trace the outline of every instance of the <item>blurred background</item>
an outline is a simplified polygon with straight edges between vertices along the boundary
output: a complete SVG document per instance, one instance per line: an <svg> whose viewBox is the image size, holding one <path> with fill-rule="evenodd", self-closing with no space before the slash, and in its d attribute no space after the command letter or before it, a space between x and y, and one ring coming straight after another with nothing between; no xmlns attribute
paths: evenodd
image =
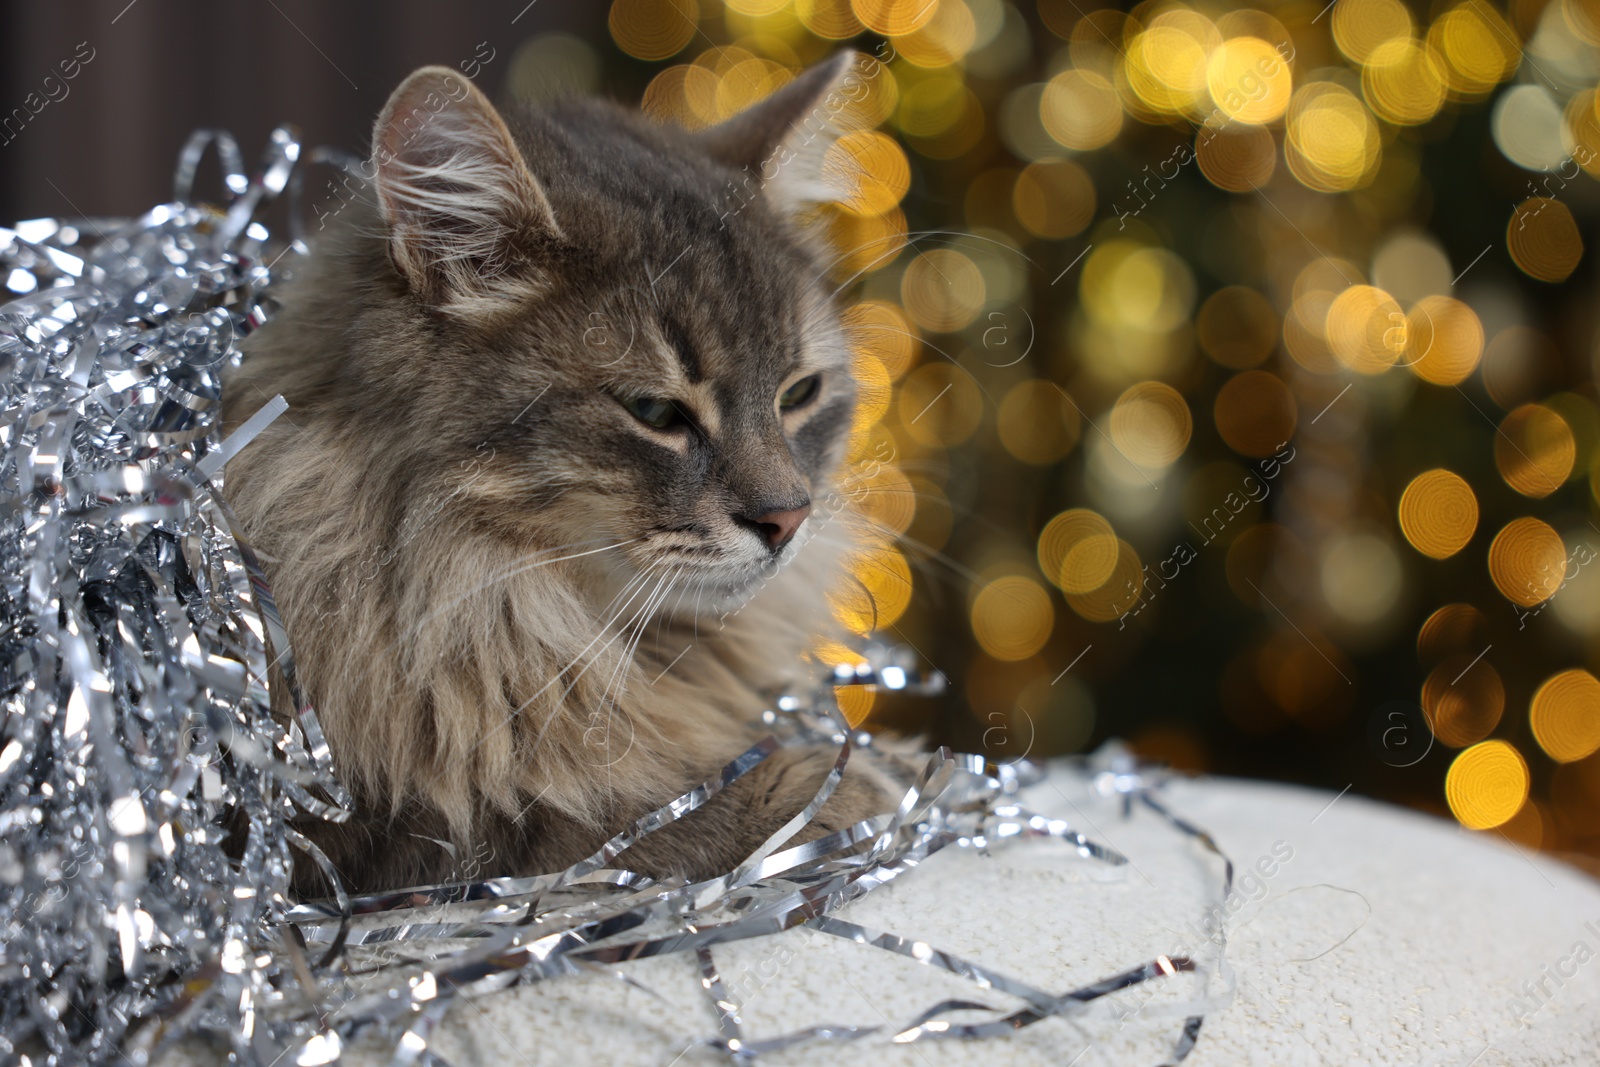
<svg viewBox="0 0 1600 1067"><path fill-rule="evenodd" d="M1287 780L1395 800L1600 870L1600 430L1594 242L1600 209L1600 1L1184 3L1151 0L1125 10L1074 0L664 0L323 4L300 0L214 5L161 0L63 5L13 4L0 13L0 217L136 214L169 197L172 161L192 128L226 126L252 154L280 120L298 124L306 142L363 150L373 116L402 75L423 62L457 66L500 100L597 91L695 128L726 118L846 43L870 57L835 160L859 175L847 201L824 212L865 387L849 490L878 527L837 610L854 629L911 645L954 683L940 700L844 691L851 716L1001 759L1087 751L1113 735L1182 769Z"/></svg>

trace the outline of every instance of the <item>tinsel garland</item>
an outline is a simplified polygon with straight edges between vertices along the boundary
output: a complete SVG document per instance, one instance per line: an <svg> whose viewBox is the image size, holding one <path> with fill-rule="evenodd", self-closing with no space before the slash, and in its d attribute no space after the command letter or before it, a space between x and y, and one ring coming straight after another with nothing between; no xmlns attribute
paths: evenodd
<svg viewBox="0 0 1600 1067"><path fill-rule="evenodd" d="M983 849L1010 837L1065 840L1088 862L1122 864L1123 857L1065 824L1019 807L1015 794L1041 770L938 750L910 774L842 721L830 697L834 685L928 686L901 656L880 648L764 712L770 733L712 779L636 822L588 859L560 873L297 903L287 893L292 862L323 862L289 824L297 815L342 819L350 808L310 703L294 689L293 659L266 580L222 495L224 463L285 408L280 398L224 441L220 433L221 372L239 360L239 342L273 314L273 290L308 251L296 231L274 244L260 218L272 199L298 190L301 146L288 127L275 131L259 173L247 176L231 136L203 130L190 140L178 167L176 199L136 220L34 220L0 232L0 276L13 298L0 307L0 363L4 384L0 479L8 531L0 543L0 679L5 707L0 756L0 1052L31 1064L147 1062L158 1049L186 1040L217 1040L242 1064L334 1063L355 1037L376 1030L394 1042L396 1064L439 1062L428 1037L455 999L664 953L693 953L719 1022L702 1042L739 1062L804 1041L855 1041L878 1034L902 1043L999 1035L1066 1014L1132 985L1221 963L1161 955L1084 988L1054 994L922 944L846 922L836 911L949 846ZM804 925L949 971L1021 1002L1016 1009L949 1000L893 1027L821 1025L777 1037L749 1038L718 974L713 946ZM608 864L633 841L691 812L785 744L835 745L838 758L810 805L731 872L701 884L659 883ZM910 781L898 809L816 841L785 848L825 804L851 759L883 759ZM1222 859L1221 896L1231 892L1231 866L1208 838L1153 797L1154 778L1123 755L1109 756L1096 787L1147 808ZM196 162L215 143L230 198L224 210L193 201ZM269 715L268 661L280 666L299 715L287 726ZM1197 1011L1179 1030L1171 1063L1192 1050L1202 1023ZM426 952L372 954L397 943ZM337 153L313 153L308 161L341 162Z"/></svg>

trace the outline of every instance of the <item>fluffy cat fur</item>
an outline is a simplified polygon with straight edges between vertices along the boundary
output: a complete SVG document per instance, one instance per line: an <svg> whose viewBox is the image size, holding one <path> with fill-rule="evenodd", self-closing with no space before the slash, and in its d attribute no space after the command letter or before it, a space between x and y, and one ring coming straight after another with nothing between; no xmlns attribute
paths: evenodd
<svg viewBox="0 0 1600 1067"><path fill-rule="evenodd" d="M802 652L832 626L826 597L848 545L836 493L856 389L822 254L802 220L804 208L840 186L824 165L829 123L853 56L822 63L726 125L694 135L598 100L500 114L470 82L443 68L422 68L398 87L376 124L370 190L338 212L286 289L280 313L251 339L224 392L228 430L280 392L291 409L227 466L226 490L273 583L306 697L318 710L339 771L357 800L350 822L302 826L354 891L559 869L583 857L633 818L672 799L750 745L773 690L806 678ZM639 843L616 862L651 874L702 877L728 870L811 799L831 763L831 752L786 749L694 814ZM893 806L887 783L855 763L809 833L814 837ZM811 500L816 511L776 556L761 516ZM674 404L666 430L637 415L658 397ZM314 863L296 863L300 892L326 891ZM781 408L816 373L820 383L805 404ZM277 714L293 713L277 683Z"/></svg>

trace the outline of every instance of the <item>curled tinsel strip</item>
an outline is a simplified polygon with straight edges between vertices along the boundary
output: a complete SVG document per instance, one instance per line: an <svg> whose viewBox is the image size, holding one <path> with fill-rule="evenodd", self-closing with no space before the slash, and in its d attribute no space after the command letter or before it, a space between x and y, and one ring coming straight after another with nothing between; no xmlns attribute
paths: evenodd
<svg viewBox="0 0 1600 1067"><path fill-rule="evenodd" d="M14 298L0 307L0 502L8 532L0 542L0 981L0 1052L46 1065L148 1058L159 1046L199 1035L223 1042L239 1063L333 1063L356 1036L376 1030L394 1042L396 1064L438 1062L429 1038L456 999L668 953L693 953L719 1024L701 1043L740 1062L805 1041L972 1039L1014 1031L1152 980L1216 965L1162 955L1087 986L1055 994L925 944L844 921L838 909L905 874L945 847L982 849L1011 838L1060 839L1089 863L1124 864L1123 857L1066 824L1020 807L1016 794L1043 772L1026 761L998 766L942 749L911 767L838 721L831 687L850 683L936 693L943 679L919 675L904 652L876 647L821 679L815 693L782 695L764 717L769 734L707 781L638 820L585 860L562 872L294 904L286 898L292 861L327 863L289 824L297 814L342 819L350 807L310 703L296 688L292 654L263 572L223 498L222 465L284 409L279 398L224 441L219 430L221 372L239 359L239 341L273 314L272 290L306 252L297 229L270 259L262 211L276 197L296 198L304 170L294 130L275 130L260 169L250 176L230 135L200 130L185 148L174 179L178 199L135 220L34 220L0 232L0 273ZM977 1000L944 1000L900 1024L868 1028L823 1024L775 1037L750 1038L717 970L716 946L802 926L917 960L1022 1003L1012 1009ZM632 843L695 810L785 745L834 746L837 759L807 807L728 873L698 884L661 883L609 865ZM800 846L789 844L821 809L853 759L878 761L907 784L897 809ZM1096 784L1148 808L1219 856L1214 841L1157 801L1146 769L1116 756ZM214 145L230 198L221 210L191 202L196 163ZM269 715L268 658L278 666L298 715L286 725ZM1192 1012L1173 1047L1174 1064L1192 1050L1202 1022ZM317 150L305 162L348 163L339 153Z"/></svg>

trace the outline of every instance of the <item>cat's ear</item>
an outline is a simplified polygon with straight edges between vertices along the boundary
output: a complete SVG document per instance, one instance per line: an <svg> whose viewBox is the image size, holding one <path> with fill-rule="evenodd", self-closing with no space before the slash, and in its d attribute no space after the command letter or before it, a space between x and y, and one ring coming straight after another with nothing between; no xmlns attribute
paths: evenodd
<svg viewBox="0 0 1600 1067"><path fill-rule="evenodd" d="M752 177L764 196L783 213L793 213L812 205L847 199L851 193L849 175L829 159L828 150L850 123L851 105L862 100L866 89L861 64L874 62L847 49L810 68L765 99L720 124L697 134L700 143L715 160Z"/></svg>
<svg viewBox="0 0 1600 1067"><path fill-rule="evenodd" d="M547 201L495 107L467 78L448 68L430 65L414 72L393 92L376 122L373 139L373 162L380 209L387 227L391 259L411 290L428 305L453 313L485 312L525 298L539 288L538 270L531 260L538 247L561 235Z"/></svg>

